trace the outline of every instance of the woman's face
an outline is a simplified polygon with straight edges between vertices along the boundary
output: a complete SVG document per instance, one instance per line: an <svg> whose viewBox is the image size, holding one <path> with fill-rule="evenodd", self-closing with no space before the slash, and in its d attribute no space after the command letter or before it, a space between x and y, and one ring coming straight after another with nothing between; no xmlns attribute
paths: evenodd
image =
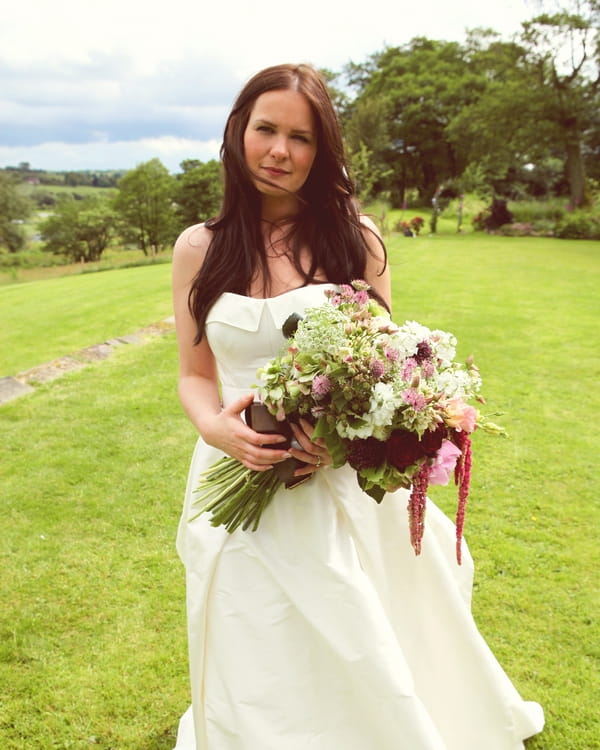
<svg viewBox="0 0 600 750"><path fill-rule="evenodd" d="M258 97L251 112L244 134L244 150L246 163L252 174L259 178L268 180L272 184L268 184L259 179L254 180L255 187L265 196L274 197L289 197L289 193L297 193L305 183L313 164L317 150L314 116L308 101L304 95L298 92L289 90L275 90L266 92Z"/></svg>

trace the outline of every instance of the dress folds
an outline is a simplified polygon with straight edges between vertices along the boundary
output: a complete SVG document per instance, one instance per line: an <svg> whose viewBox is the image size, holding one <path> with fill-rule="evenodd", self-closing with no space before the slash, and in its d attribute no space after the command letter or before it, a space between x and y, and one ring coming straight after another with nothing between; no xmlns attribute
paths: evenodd
<svg viewBox="0 0 600 750"><path fill-rule="evenodd" d="M422 554L416 557L410 543L407 513L408 491L389 493L379 505L361 491L350 467L320 469L309 481L291 490L280 489L263 515L257 532L212 527L208 513L194 519L194 493L200 473L223 455L199 438L193 454L177 541L178 552L185 566L192 705L180 721L176 750L519 750L525 739L543 728L543 711L537 703L523 701L476 628L470 609L473 563L464 543L462 567L455 562L455 525L429 500ZM266 300L225 293L210 310L205 333L217 360L224 403L250 391L257 380L256 370L281 350L285 340L280 328L288 316L324 302L323 285L299 288Z"/></svg>

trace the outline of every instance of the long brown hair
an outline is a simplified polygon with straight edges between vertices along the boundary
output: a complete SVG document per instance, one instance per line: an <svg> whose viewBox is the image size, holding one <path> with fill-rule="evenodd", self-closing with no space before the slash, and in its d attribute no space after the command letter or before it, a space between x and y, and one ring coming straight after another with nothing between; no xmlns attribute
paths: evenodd
<svg viewBox="0 0 600 750"><path fill-rule="evenodd" d="M354 186L348 172L339 124L324 78L311 66L286 64L267 68L253 76L240 92L226 123L221 151L224 179L224 195L219 215L205 224L213 233L206 257L192 284L189 299L190 310L198 325L196 343L201 340L208 311L223 292L231 292L246 295L256 272L260 274L265 290L270 282L261 223L261 195L253 183L254 178L246 163L244 148L244 135L254 103L262 93L275 90L293 90L302 93L310 104L315 120L317 150L311 171L299 194L300 210L292 220L287 236L294 265L306 284L316 283L315 275L321 268L329 282L342 283L363 277L369 249L364 237L356 204ZM301 247L309 247L312 266L307 270L300 265Z"/></svg>

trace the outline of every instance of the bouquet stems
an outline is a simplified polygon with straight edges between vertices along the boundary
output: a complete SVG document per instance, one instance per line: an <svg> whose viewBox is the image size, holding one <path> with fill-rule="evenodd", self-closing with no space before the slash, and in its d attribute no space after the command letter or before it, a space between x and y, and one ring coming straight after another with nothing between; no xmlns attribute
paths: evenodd
<svg viewBox="0 0 600 750"><path fill-rule="evenodd" d="M212 512L211 523L214 526L224 525L231 534L241 525L244 530L251 526L254 532L257 528L262 514L282 482L272 469L260 472L245 468L241 463L227 455L201 474L194 505L199 506L198 512L188 520L192 521L205 512Z"/></svg>

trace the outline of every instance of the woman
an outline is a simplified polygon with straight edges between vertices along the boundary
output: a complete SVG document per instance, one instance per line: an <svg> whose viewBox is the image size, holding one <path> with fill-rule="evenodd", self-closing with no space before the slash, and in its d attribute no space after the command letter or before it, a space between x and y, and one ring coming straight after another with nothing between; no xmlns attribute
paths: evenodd
<svg viewBox="0 0 600 750"><path fill-rule="evenodd" d="M177 750L500 750L517 750L524 738L542 729L543 717L538 704L523 702L477 631L470 612L472 569L468 556L461 567L456 566L454 525L431 504L423 553L416 558L408 540L405 490L387 495L381 506L360 492L351 468L332 469L325 445L310 440L310 424L295 429L298 448L274 448L274 437L253 431L241 416L252 400L257 369L278 352L284 341L281 326L288 316L324 301L324 287L364 277L382 301L390 305L390 281L384 248L373 225L357 212L334 111L324 81L311 66L281 65L257 73L242 90L226 124L222 153L225 181L224 202L218 219L185 230L176 243L173 266L174 303L180 356L179 393L184 408L200 435L192 461L177 546L186 570L192 706L180 722ZM194 493L200 473L225 453L252 469L263 471L293 455L305 464L296 472L311 479L292 490L281 489L263 515L257 532L212 527L206 514L195 518Z"/></svg>

